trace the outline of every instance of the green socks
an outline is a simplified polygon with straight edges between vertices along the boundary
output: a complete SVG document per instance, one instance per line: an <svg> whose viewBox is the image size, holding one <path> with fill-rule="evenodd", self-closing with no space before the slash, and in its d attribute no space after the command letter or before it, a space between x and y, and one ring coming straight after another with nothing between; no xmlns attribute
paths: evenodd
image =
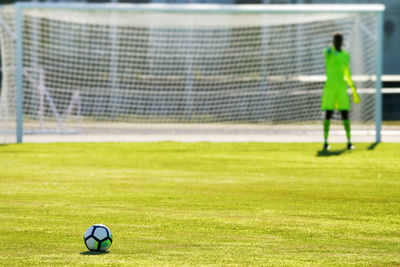
<svg viewBox="0 0 400 267"><path fill-rule="evenodd" d="M324 135L324 139L325 143L327 143L329 131L330 125L330 120L326 119L324 119L323 123Z"/></svg>
<svg viewBox="0 0 400 267"><path fill-rule="evenodd" d="M350 142L351 137L350 130L350 120L348 119L344 120L343 119L343 124L346 132L346 136L347 138L349 144Z"/></svg>
<svg viewBox="0 0 400 267"><path fill-rule="evenodd" d="M351 143L350 123L350 120L348 119L344 120L342 120L346 134L346 136L349 144L350 143ZM323 124L324 136L324 140L326 144L327 142L329 133L330 125L330 120L326 119L324 119Z"/></svg>

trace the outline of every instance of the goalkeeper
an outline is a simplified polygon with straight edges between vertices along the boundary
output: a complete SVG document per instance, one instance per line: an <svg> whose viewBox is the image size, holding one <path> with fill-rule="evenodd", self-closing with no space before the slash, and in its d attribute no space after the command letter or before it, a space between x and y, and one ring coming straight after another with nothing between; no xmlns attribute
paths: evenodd
<svg viewBox="0 0 400 267"><path fill-rule="evenodd" d="M332 117L334 109L336 109L341 112L342 119L347 139L347 149L352 149L354 148L351 142L350 123L349 116L350 102L347 90L347 84L352 90L354 104L360 102L360 98L357 92L351 77L351 73L349 65L350 59L349 53L341 48L343 41L343 36L340 34L335 34L333 38L333 46L326 48L324 51L326 70L326 81L323 90L321 108L325 113L325 118L323 122L324 134L324 150L329 150L328 137L330 125L330 121Z"/></svg>

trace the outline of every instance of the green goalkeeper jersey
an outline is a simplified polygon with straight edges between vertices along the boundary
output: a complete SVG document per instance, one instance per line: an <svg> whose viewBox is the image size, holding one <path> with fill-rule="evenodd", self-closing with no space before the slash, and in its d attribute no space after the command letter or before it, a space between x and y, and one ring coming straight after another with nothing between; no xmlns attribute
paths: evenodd
<svg viewBox="0 0 400 267"><path fill-rule="evenodd" d="M326 70L326 80L324 88L326 90L347 90L347 85L353 88L354 86L352 79L349 65L350 61L350 57L348 52L344 50L338 51L332 46L325 49L324 51Z"/></svg>
<svg viewBox="0 0 400 267"><path fill-rule="evenodd" d="M353 83L351 76L350 67L349 68L350 57L348 52L344 50L338 51L333 47L327 47L324 51L326 70L326 80L323 92L321 106L321 110L350 110L350 104L349 97L347 91L348 84L351 87L354 93L356 89Z"/></svg>

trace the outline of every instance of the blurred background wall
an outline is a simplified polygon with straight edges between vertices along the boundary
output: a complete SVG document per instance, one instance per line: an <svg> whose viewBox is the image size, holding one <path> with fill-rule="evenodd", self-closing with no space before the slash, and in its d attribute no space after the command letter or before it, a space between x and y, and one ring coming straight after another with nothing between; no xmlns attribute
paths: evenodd
<svg viewBox="0 0 400 267"><path fill-rule="evenodd" d="M372 4L381 3L385 5L386 9L384 17L384 42L383 65L383 75L398 75L390 81L382 83L384 88L400 88L400 0L312 0L32 0L24 2L75 2L98 3L105 3L109 2L118 3L200 3L208 4L212 3L219 4L363 4ZM399 93L383 94L383 120L400 120L400 91ZM0 4L9 4L15 2L14 0L0 0Z"/></svg>

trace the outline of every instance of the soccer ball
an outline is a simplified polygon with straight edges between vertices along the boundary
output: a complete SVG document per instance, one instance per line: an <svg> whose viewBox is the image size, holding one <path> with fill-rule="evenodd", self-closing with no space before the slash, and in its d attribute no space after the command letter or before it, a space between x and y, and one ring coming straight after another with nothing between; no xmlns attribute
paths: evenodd
<svg viewBox="0 0 400 267"><path fill-rule="evenodd" d="M100 224L96 224L94 225L89 227L84 234L84 241L87 248L91 251L100 251L104 252L105 251L111 246L112 242L112 236L111 231L104 225Z"/></svg>

